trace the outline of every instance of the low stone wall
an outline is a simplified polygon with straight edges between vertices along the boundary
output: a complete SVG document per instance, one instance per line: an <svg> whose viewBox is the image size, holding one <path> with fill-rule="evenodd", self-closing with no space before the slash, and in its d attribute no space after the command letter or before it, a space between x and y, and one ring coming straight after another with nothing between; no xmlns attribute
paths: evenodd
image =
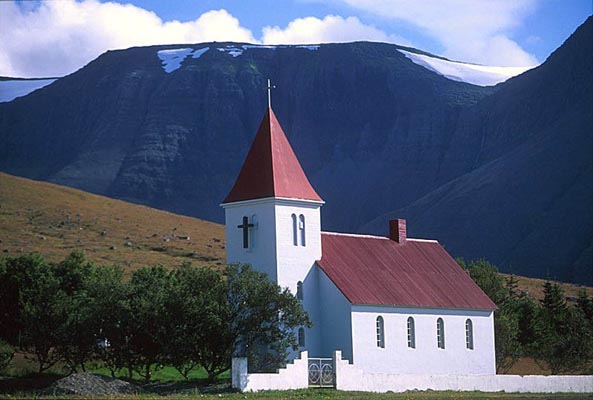
<svg viewBox="0 0 593 400"><path fill-rule="evenodd" d="M510 375L400 375L368 373L342 359L340 350L334 353L334 361L336 376L336 389L354 391L383 392L391 391L396 392L402 392L410 390L437 390L499 392L499 391L512 392L550 393L557 392L568 392L593 393L593 376L548 376L530 375L526 376Z"/></svg>
<svg viewBox="0 0 593 400"><path fill-rule="evenodd" d="M231 375L232 379L232 387L241 391L281 390L303 389L308 387L308 352L303 350L298 358L284 368L279 369L276 373L248 373L248 366L246 358L233 358Z"/></svg>
<svg viewBox="0 0 593 400"><path fill-rule="evenodd" d="M336 376L336 389L351 391L382 392L403 392L411 390L462 391L544 393L555 393L560 392L571 393L593 393L593 376L549 376L529 375L525 376L509 375L403 375L372 373L366 372L342 359L341 351L335 351L334 356L334 365ZM274 373L248 373L247 358L232 358L232 387L241 391L282 390L303 389L308 387L308 353L304 350L296 360Z"/></svg>

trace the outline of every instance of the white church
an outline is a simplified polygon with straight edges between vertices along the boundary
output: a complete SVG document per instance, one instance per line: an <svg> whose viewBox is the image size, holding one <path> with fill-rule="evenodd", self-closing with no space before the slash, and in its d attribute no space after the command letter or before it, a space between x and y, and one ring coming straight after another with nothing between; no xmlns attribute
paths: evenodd
<svg viewBox="0 0 593 400"><path fill-rule="evenodd" d="M268 108L236 181L222 205L225 212L228 263L246 263L263 272L281 287L287 287L301 300L313 323L313 328L298 331L299 346L311 357L331 357L334 351L341 350L342 357L365 371L401 374L447 374L476 375L495 374L495 351L493 313L496 306L436 240L410 239L406 235L406 220L389 220L389 237L327 232L321 231L320 212L324 202L310 184L272 109Z"/></svg>

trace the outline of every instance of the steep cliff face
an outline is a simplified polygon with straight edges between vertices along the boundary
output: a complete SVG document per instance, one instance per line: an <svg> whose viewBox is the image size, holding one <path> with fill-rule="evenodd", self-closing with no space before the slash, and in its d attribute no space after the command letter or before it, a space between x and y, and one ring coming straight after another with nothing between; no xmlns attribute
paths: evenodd
<svg viewBox="0 0 593 400"><path fill-rule="evenodd" d="M590 33L593 22L590 18L544 65L494 87L481 87L448 79L411 61L397 46L378 43L361 43L265 47L228 43L144 47L106 53L77 72L27 96L0 105L0 171L53 182L219 222L224 215L218 205L233 184L267 104L265 81L270 77L277 88L272 91L273 108L311 182L326 203L322 211L324 230L384 232L386 214L395 210L409 218L410 231L417 236L439 238L456 256L482 257L541 276L564 267L591 263L592 220L582 217L578 229L567 229L573 215L589 215L593 173L590 168L593 125L591 118L591 53ZM542 254L539 242L549 227L544 221L556 221L565 220L555 242L562 251ZM589 250L570 244L588 242ZM581 279L578 272L565 279ZM469 234L478 228L483 236Z"/></svg>
<svg viewBox="0 0 593 400"><path fill-rule="evenodd" d="M265 81L269 76L277 86L273 93L273 107L307 173L329 205L323 209L327 228L354 229L369 218L403 205L453 177L450 171L441 171L437 162L446 152L460 112L493 90L449 80L413 63L392 45L373 43L338 44L315 47L261 48L224 43L192 45L179 67L161 64L163 46L108 52L81 70L39 91L0 107L0 125L5 133L0 141L0 168L6 171L218 221L223 217L218 205L232 184L266 107ZM169 46L170 49L183 49L187 46ZM410 179L411 170L420 179Z"/></svg>
<svg viewBox="0 0 593 400"><path fill-rule="evenodd" d="M384 220L394 215L409 217L411 234L439 238L453 253L470 258L485 257L502 265L505 271L593 284L593 42L593 22L590 18L579 30L540 67L508 81L495 93L476 104L460 122L452 140L456 148L466 147L475 157L474 164L476 168L399 210L380 217L363 227L363 231L377 232L384 231ZM459 169L469 168L466 158Z"/></svg>

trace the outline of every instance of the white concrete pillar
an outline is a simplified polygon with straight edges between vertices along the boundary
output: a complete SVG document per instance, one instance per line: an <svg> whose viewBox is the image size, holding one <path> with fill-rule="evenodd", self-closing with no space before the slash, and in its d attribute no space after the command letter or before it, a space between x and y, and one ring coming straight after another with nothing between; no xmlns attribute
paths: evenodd
<svg viewBox="0 0 593 400"><path fill-rule="evenodd" d="M248 373L248 362L247 358L243 357L233 357L232 360L231 374L232 384L232 388L237 389L240 391L244 391L247 386L248 381L247 377Z"/></svg>

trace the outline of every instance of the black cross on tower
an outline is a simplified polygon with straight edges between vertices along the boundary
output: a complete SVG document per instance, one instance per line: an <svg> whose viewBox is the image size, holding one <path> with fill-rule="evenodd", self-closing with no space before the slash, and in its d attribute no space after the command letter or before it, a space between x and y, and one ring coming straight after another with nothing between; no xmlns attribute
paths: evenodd
<svg viewBox="0 0 593 400"><path fill-rule="evenodd" d="M248 248L249 246L249 229L250 227L254 227L254 224L248 222L248 218L247 216L243 216L243 222L242 224L237 226L237 227L242 229L243 231L243 248Z"/></svg>

